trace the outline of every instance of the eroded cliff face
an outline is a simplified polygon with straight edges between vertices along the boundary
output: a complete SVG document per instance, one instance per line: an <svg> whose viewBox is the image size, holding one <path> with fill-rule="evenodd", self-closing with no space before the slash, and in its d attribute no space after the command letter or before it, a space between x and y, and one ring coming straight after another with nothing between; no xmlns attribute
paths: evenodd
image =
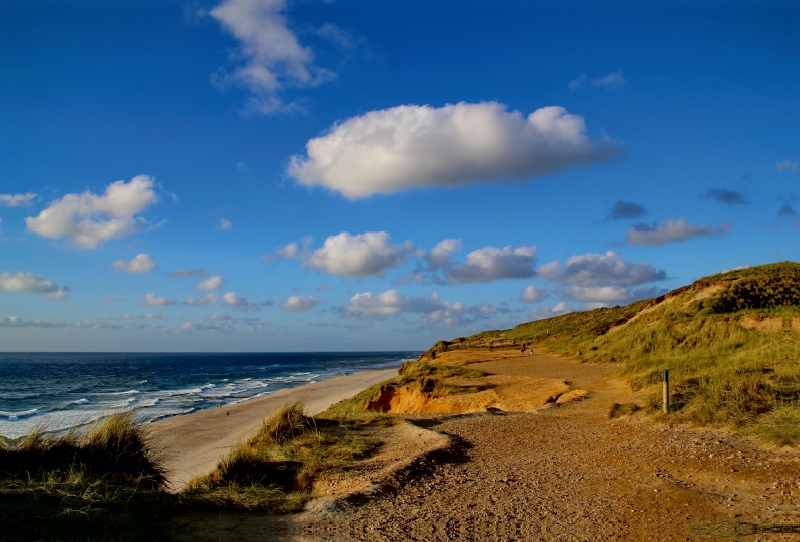
<svg viewBox="0 0 800 542"><path fill-rule="evenodd" d="M505 375L491 375L478 379L446 379L442 384L446 387L446 391L425 390L416 385L384 385L367 405L367 410L405 414L430 413L456 414L493 411L525 411L540 407L549 403L560 403L585 397L587 393L582 390L572 390L567 382L556 379L521 377L513 377Z"/></svg>

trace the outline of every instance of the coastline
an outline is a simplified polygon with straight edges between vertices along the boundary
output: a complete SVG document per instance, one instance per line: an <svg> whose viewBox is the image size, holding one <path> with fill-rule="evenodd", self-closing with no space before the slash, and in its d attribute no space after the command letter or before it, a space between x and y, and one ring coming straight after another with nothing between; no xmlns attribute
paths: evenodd
<svg viewBox="0 0 800 542"><path fill-rule="evenodd" d="M171 491L180 491L193 477L210 472L233 445L247 438L260 427L262 420L274 410L287 403L303 401L308 414L313 415L323 411L335 403L348 398L373 385L396 376L399 366L387 369L367 370L306 385L277 391L269 395L214 409L209 409L172 417L146 425L147 433L157 447L165 453Z"/></svg>

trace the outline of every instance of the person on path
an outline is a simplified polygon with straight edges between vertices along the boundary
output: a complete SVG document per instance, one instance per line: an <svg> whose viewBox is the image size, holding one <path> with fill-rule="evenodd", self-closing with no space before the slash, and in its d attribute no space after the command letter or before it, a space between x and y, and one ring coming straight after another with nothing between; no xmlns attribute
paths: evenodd
<svg viewBox="0 0 800 542"><path fill-rule="evenodd" d="M525 355L526 351L526 347L524 342L523 341L521 348L521 352L523 356Z"/></svg>

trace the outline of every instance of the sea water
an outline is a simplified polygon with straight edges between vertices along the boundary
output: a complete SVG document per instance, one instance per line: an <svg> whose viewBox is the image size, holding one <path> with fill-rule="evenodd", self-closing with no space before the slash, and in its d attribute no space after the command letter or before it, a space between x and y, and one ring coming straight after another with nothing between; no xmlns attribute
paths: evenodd
<svg viewBox="0 0 800 542"><path fill-rule="evenodd" d="M13 439L26 434L39 424L53 432L88 424L112 412L131 410L137 421L148 423L169 417L253 399L281 390L370 369L395 367L410 359L416 359L421 352L303 353L242 353L238 354L154 353L0 353L0 435Z"/></svg>

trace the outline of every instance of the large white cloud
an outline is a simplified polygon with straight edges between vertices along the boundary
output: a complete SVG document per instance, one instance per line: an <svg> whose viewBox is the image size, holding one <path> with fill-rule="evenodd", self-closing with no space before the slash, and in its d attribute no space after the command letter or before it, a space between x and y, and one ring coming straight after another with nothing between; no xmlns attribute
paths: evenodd
<svg viewBox="0 0 800 542"><path fill-rule="evenodd" d="M694 238L725 234L733 228L727 221L715 228L705 224L691 225L686 219L682 218L677 220L667 220L656 225L638 224L631 227L627 234L627 241L629 245L641 245L646 247L661 246L673 242L680 242Z"/></svg>
<svg viewBox="0 0 800 542"><path fill-rule="evenodd" d="M519 301L526 303L532 303L540 301L547 297L548 293L544 288L537 288L532 285L530 285L525 288L520 296Z"/></svg>
<svg viewBox="0 0 800 542"><path fill-rule="evenodd" d="M345 231L339 235L328 237L321 248L315 251L308 251L307 245L310 240L304 240L302 247L295 242L277 251L281 257L302 260L304 267L326 273L351 278L382 277L388 269L399 267L416 252L412 243L391 244L389 234L385 232L369 232L353 236ZM269 257L264 258L269 261Z"/></svg>
<svg viewBox="0 0 800 542"><path fill-rule="evenodd" d="M626 302L649 296L655 290L648 288L634 290L638 286L666 279L666 272L656 269L647 262L633 263L625 260L612 250L604 254L586 254L569 258L565 267L556 261L539 267L539 277L557 283L563 287L562 293L567 297L584 303L584 308L591 308Z"/></svg>
<svg viewBox="0 0 800 542"><path fill-rule="evenodd" d="M310 296L290 296L281 307L290 312L304 312L314 309L320 302L320 298L309 295Z"/></svg>
<svg viewBox="0 0 800 542"><path fill-rule="evenodd" d="M230 58L237 66L229 72L219 71L212 80L221 86L236 85L247 89L253 93L249 104L250 109L263 113L270 113L287 109L278 93L288 87L309 87L331 80L335 75L332 71L316 66L312 48L301 45L295 33L289 29L285 15L286 0L225 0L208 13L238 40L241 48Z"/></svg>
<svg viewBox="0 0 800 542"><path fill-rule="evenodd" d="M384 320L390 316L403 311L407 301L406 297L396 289L392 289L379 294L374 295L370 292L354 294L348 303L343 306L340 311L344 317L362 318L380 320Z"/></svg>
<svg viewBox="0 0 800 542"><path fill-rule="evenodd" d="M24 194L0 194L0 207L6 206L9 207L15 207L29 205L37 195L37 194L29 192Z"/></svg>
<svg viewBox="0 0 800 542"><path fill-rule="evenodd" d="M518 111L508 111L504 105L495 102L461 103L439 107L408 105L370 112L334 125L326 134L308 141L305 156L293 156L287 172L303 185L324 187L352 199L378 194L386 194L417 187L455 187L489 182L499 179L526 179L558 172L574 166L587 166L610 159L620 153L620 145L588 138L583 118L569 113L562 107L552 106L539 109L525 117Z"/></svg>
<svg viewBox="0 0 800 542"><path fill-rule="evenodd" d="M153 189L154 181L150 176L138 175L128 182L118 181L110 184L103 195L97 195L87 191L81 194L68 194L54 201L36 217L27 217L25 220L28 230L46 238L56 239L68 237L78 246L91 249L111 239L120 239L132 234L144 220L134 216L159 199Z"/></svg>
<svg viewBox="0 0 800 542"><path fill-rule="evenodd" d="M156 269L158 269L158 267L154 260L147 254L139 254L129 261L119 260L112 262L111 266L120 271L128 273L146 273Z"/></svg>

